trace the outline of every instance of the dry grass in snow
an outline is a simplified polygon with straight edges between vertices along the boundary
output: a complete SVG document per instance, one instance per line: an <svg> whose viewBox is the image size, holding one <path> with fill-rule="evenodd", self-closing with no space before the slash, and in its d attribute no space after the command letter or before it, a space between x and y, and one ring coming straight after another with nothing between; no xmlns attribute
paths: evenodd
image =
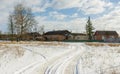
<svg viewBox="0 0 120 74"><path fill-rule="evenodd" d="M115 47L119 47L120 45L120 43L104 43L92 42L88 42L84 44L87 44L85 45L94 46L108 46Z"/></svg>
<svg viewBox="0 0 120 74"><path fill-rule="evenodd" d="M0 42L0 74L74 74L72 73L77 74L120 74L120 46L119 46L120 44L106 43L72 43L54 42L36 42L33 41L29 42Z"/></svg>

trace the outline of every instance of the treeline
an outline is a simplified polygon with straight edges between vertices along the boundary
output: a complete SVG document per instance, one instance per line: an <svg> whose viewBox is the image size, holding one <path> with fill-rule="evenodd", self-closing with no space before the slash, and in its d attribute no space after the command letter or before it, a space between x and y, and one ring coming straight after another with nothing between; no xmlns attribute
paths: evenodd
<svg viewBox="0 0 120 74"><path fill-rule="evenodd" d="M29 7L28 7L21 3L17 4L14 6L14 8L13 12L9 14L8 23L9 37L8 35L9 39L14 40L16 39L17 41L18 39L21 40L24 35L25 37L25 34L35 32L39 33L37 32L39 31L35 31L38 29L37 24L37 22L34 17L35 17L32 12L32 9ZM94 27L93 27L89 16L86 26L86 33L90 41L91 40L93 39L93 33ZM45 27L42 27L40 28L39 26L41 32L41 29L43 32L44 28Z"/></svg>

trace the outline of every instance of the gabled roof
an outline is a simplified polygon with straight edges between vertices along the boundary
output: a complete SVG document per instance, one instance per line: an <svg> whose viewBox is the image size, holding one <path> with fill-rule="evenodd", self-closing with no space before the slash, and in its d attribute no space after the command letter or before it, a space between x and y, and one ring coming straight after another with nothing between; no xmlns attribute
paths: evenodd
<svg viewBox="0 0 120 74"><path fill-rule="evenodd" d="M82 33L71 33L72 35L77 36L77 35L86 36L86 34Z"/></svg>
<svg viewBox="0 0 120 74"><path fill-rule="evenodd" d="M71 33L67 30L59 30L55 31L50 31L43 34L45 35L64 35L69 34Z"/></svg>
<svg viewBox="0 0 120 74"><path fill-rule="evenodd" d="M116 31L96 31L94 35L118 35Z"/></svg>
<svg viewBox="0 0 120 74"><path fill-rule="evenodd" d="M32 32L28 33L25 34L29 35L33 35L31 36L37 35L41 35L37 32Z"/></svg>

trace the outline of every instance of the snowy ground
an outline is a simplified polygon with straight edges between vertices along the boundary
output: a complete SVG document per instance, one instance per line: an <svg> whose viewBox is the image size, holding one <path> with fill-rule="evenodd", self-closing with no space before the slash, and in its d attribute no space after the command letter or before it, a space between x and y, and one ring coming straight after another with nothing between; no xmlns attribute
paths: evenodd
<svg viewBox="0 0 120 74"><path fill-rule="evenodd" d="M20 43L0 42L0 74L120 74L120 47L110 47L106 45L104 46L96 46L98 47L92 46L88 46L83 43L70 43L52 42L26 42Z"/></svg>

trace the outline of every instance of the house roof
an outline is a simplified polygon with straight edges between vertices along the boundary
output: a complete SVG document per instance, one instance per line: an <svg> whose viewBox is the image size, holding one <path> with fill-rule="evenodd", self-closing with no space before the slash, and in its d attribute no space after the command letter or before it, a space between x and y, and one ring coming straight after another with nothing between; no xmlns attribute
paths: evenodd
<svg viewBox="0 0 120 74"><path fill-rule="evenodd" d="M115 31L96 31L94 35L117 35L119 34Z"/></svg>
<svg viewBox="0 0 120 74"><path fill-rule="evenodd" d="M86 34L80 33L70 33L75 36L79 35L86 36Z"/></svg>
<svg viewBox="0 0 120 74"><path fill-rule="evenodd" d="M45 35L64 35L69 34L71 33L67 30L60 30L56 31L50 31L43 34Z"/></svg>
<svg viewBox="0 0 120 74"><path fill-rule="evenodd" d="M38 36L41 35L37 32L31 32L29 33L25 33L28 35L33 35L31 36L38 35Z"/></svg>

